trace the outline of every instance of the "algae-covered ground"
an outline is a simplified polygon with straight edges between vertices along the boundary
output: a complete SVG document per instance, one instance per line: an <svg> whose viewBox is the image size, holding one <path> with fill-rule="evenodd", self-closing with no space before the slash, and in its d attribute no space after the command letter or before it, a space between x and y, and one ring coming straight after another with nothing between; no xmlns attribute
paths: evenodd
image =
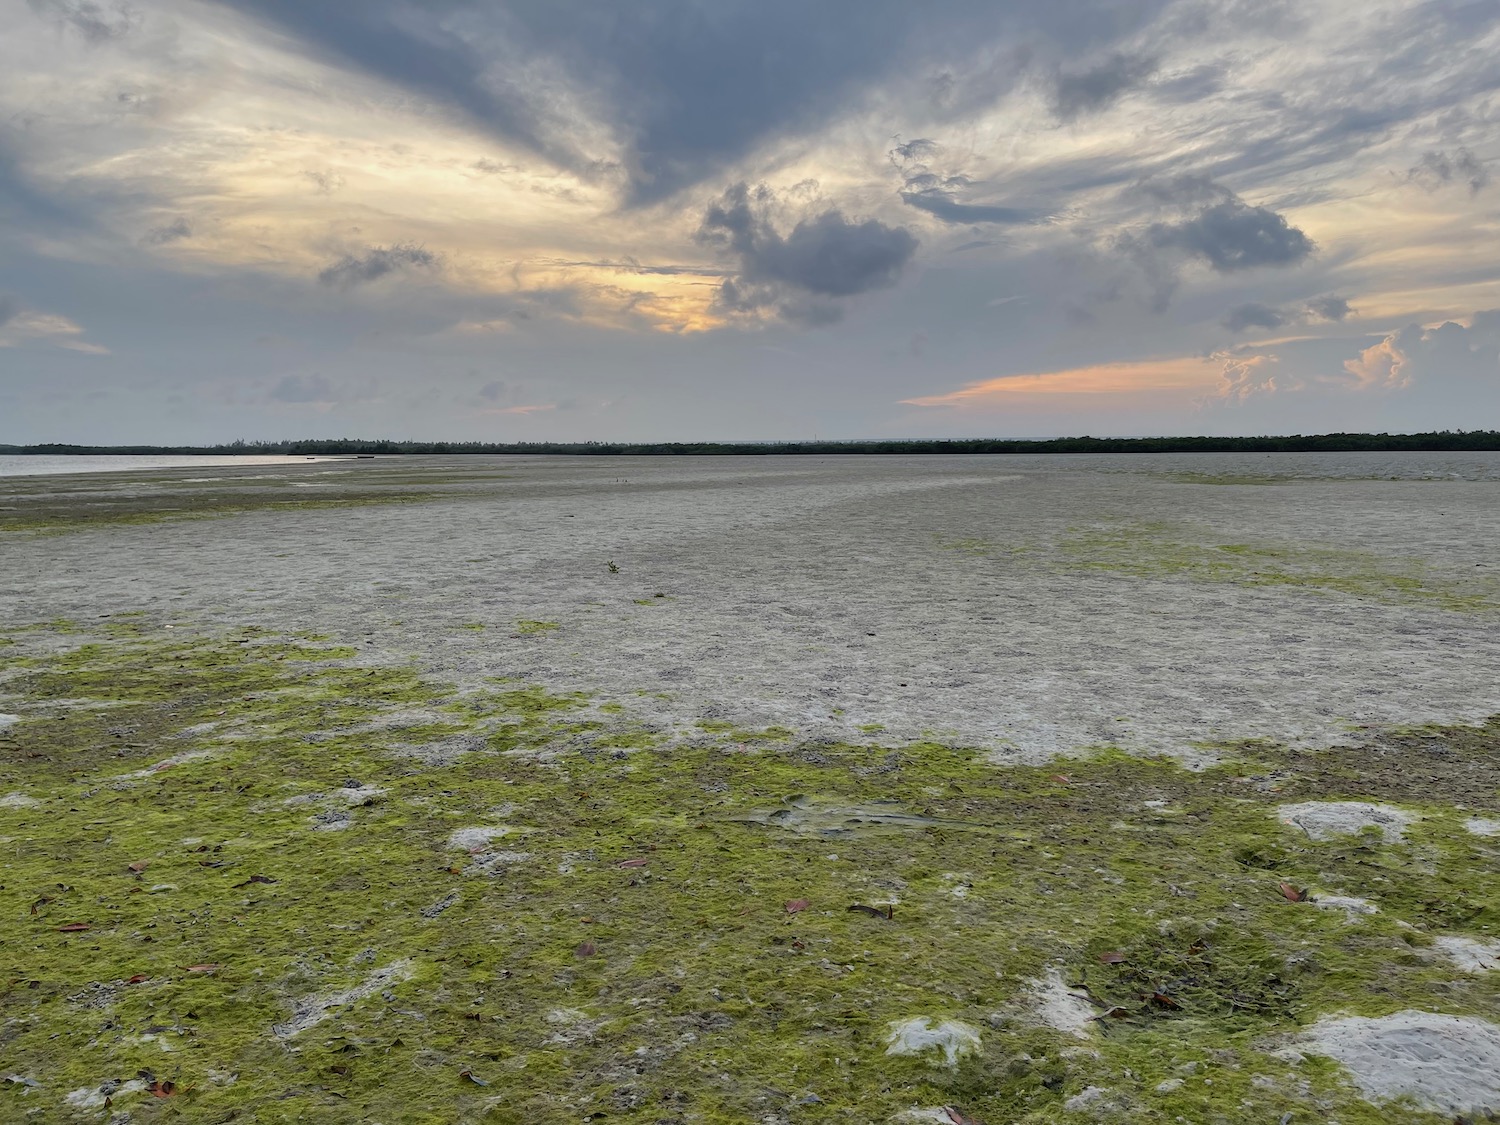
<svg viewBox="0 0 1500 1125"><path fill-rule="evenodd" d="M314 511L264 510L185 522L10 533L0 607L0 1119L21 1121L638 1122L1451 1122L1500 1111L1500 969L1500 726L1488 694L1497 613L1459 528L1446 555L1411 537L1339 537L1347 513L1324 513L1319 536L1299 534L1287 495L1327 487L1365 497L1367 523L1398 528L1405 485L1357 481L1235 489L1142 478L1132 498L1114 476L974 478L974 470L862 492L835 471L813 503L804 471L743 471L723 497L682 469L623 464L525 488L532 463L517 458L491 482L376 484L459 496ZM1178 625L1137 639L1181 681L1169 699L1092 677L1139 620L1131 598ZM1456 505L1485 501L1482 480L1409 484ZM1384 657L1384 679L1335 645L1341 623ZM1061 671L1042 685L1009 672L1012 646ZM799 535L850 546L822 575ZM989 667L956 617L989 613ZM922 621L960 651L961 671L935 662ZM1277 653L1295 691L1261 675L1261 644ZM909 601L882 617L845 584ZM782 579L763 611L747 600L756 576ZM765 560L722 546L744 533L763 544ZM1035 519L1020 524L996 497L1020 496ZM1239 666L1194 667L1239 643ZM953 583L1008 593L955 599ZM1282 640L1258 640L1242 623L1259 619ZM426 540L427 557L405 556L405 534ZM877 531L890 549L861 558Z"/></svg>

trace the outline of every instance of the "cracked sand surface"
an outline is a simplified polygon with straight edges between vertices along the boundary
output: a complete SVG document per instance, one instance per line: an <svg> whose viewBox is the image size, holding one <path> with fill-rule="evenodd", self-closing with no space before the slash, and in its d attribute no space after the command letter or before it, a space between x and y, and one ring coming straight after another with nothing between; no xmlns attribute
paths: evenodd
<svg viewBox="0 0 1500 1125"><path fill-rule="evenodd" d="M474 478L429 501L301 512L261 511L196 521L5 537L11 581L0 587L0 611L13 620L100 616L129 609L197 627L245 623L361 637L372 661L414 658L425 672L472 686L499 675L615 699L638 693L647 720L679 729L707 719L747 728L784 725L809 738L851 739L878 723L883 742L937 736L1028 761L1102 743L1196 758L1200 743L1258 737L1319 746L1346 739L1353 727L1477 721L1500 710L1500 636L1494 611L1466 612L1329 590L1098 570L1061 546L1083 531L1201 543L1291 545L1401 572L1416 558L1434 583L1487 583L1500 525L1497 455L1343 454L1269 456L711 458L420 458L286 468L334 495L396 472L416 490L426 470ZM1283 473L1290 483L1266 487L1178 483L1162 473ZM556 622L557 630L518 632L516 622ZM1303 479L1395 475L1408 479Z"/></svg>

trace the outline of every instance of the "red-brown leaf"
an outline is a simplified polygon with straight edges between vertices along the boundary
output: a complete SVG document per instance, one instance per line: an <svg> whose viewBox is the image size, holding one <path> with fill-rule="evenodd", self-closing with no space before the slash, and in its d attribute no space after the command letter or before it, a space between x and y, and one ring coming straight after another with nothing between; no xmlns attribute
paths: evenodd
<svg viewBox="0 0 1500 1125"><path fill-rule="evenodd" d="M638 868L646 866L649 861L645 858L633 858L619 862L617 866L621 868Z"/></svg>
<svg viewBox="0 0 1500 1125"><path fill-rule="evenodd" d="M149 865L147 860L131 862L128 866L128 870L138 874L144 872Z"/></svg>
<svg viewBox="0 0 1500 1125"><path fill-rule="evenodd" d="M213 973L222 968L222 964L212 963L197 964L186 967L186 971L192 973Z"/></svg>
<svg viewBox="0 0 1500 1125"><path fill-rule="evenodd" d="M152 1096L158 1098L167 1098L173 1096L177 1090L174 1082L168 1080L166 1081L156 1081L152 1082L148 1089Z"/></svg>
<svg viewBox="0 0 1500 1125"><path fill-rule="evenodd" d="M586 958L594 956L597 951L595 943L586 941L577 946L575 950L575 955L580 958Z"/></svg>
<svg viewBox="0 0 1500 1125"><path fill-rule="evenodd" d="M132 985L142 983L150 979L149 975L145 974L135 974L128 979L126 983Z"/></svg>
<svg viewBox="0 0 1500 1125"><path fill-rule="evenodd" d="M1308 897L1308 891L1304 889L1300 889L1289 883L1284 882L1279 885L1280 893L1289 901L1294 903L1307 901Z"/></svg>
<svg viewBox="0 0 1500 1125"><path fill-rule="evenodd" d="M806 909L811 905L809 899L796 899L785 902L785 911L789 914L794 914L802 911Z"/></svg>
<svg viewBox="0 0 1500 1125"><path fill-rule="evenodd" d="M1123 952L1112 951L1101 954L1098 958L1099 962L1105 964L1120 964L1125 962L1127 958Z"/></svg>
<svg viewBox="0 0 1500 1125"><path fill-rule="evenodd" d="M57 928L59 932L70 933L87 931L91 929L91 925L87 923L77 922L63 925Z"/></svg>

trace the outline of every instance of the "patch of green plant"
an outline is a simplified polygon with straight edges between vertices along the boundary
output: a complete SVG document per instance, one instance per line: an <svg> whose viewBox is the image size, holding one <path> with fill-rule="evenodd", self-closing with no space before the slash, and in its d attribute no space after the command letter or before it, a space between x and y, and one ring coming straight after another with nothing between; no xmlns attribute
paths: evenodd
<svg viewBox="0 0 1500 1125"><path fill-rule="evenodd" d="M1456 760L1432 791L1406 794L1416 820L1402 843L1357 836L1317 842L1276 818L1280 801L1363 795L1359 754L1334 752L1328 773L1282 747L1258 746L1255 760L1197 772L1113 752L1044 767L996 767L965 746L807 742L790 730L747 731L709 719L680 741L632 717L629 705L507 680L464 693L398 665L364 666L353 649L254 629L227 635L74 636L61 654L47 631L18 631L0 659L0 701L23 719L0 736L0 833L7 855L0 900L5 1071L37 1084L0 1089L2 1113L70 1122L129 1112L135 1120L514 1122L628 1117L638 1121L886 1121L915 1106L942 1106L989 1123L1062 1121L1064 1101L1089 1086L1106 1087L1128 1121L1387 1120L1325 1062L1295 1064L1267 1052L1285 1037L1333 1010L1377 1015L1409 1007L1498 1017L1500 974L1462 975L1429 954L1436 933L1493 936L1500 883L1493 842L1465 833L1451 804L1500 809L1490 775L1458 766L1500 757L1500 725L1417 732ZM886 1053L892 1020L959 1018L979 1030L980 1048L956 1063ZM1101 1016L1078 1036L1041 1023L1034 992L1053 970ZM1353 920L1314 901L1329 893L1367 896L1381 912ZM776 814L810 804L821 814L811 832ZM1376 757L1367 783L1378 789L1390 764Z"/></svg>
<svg viewBox="0 0 1500 1125"><path fill-rule="evenodd" d="M1420 559L1403 559L1338 548L1298 544L1189 542L1186 528L1161 523L1106 526L1074 533L1059 545L1063 556L1075 568L1112 571L1142 578L1174 577L1199 582L1222 582L1246 586L1289 587L1327 594L1340 594L1395 604L1418 604L1458 612L1482 612L1500 609L1500 583L1488 577L1461 580L1435 572Z"/></svg>

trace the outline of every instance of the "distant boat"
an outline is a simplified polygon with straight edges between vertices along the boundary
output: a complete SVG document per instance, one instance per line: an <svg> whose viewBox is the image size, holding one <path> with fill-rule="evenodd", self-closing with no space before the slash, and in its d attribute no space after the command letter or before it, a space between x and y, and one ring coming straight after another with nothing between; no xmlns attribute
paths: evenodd
<svg viewBox="0 0 1500 1125"><path fill-rule="evenodd" d="M374 459L375 455L356 455L356 459Z"/></svg>

